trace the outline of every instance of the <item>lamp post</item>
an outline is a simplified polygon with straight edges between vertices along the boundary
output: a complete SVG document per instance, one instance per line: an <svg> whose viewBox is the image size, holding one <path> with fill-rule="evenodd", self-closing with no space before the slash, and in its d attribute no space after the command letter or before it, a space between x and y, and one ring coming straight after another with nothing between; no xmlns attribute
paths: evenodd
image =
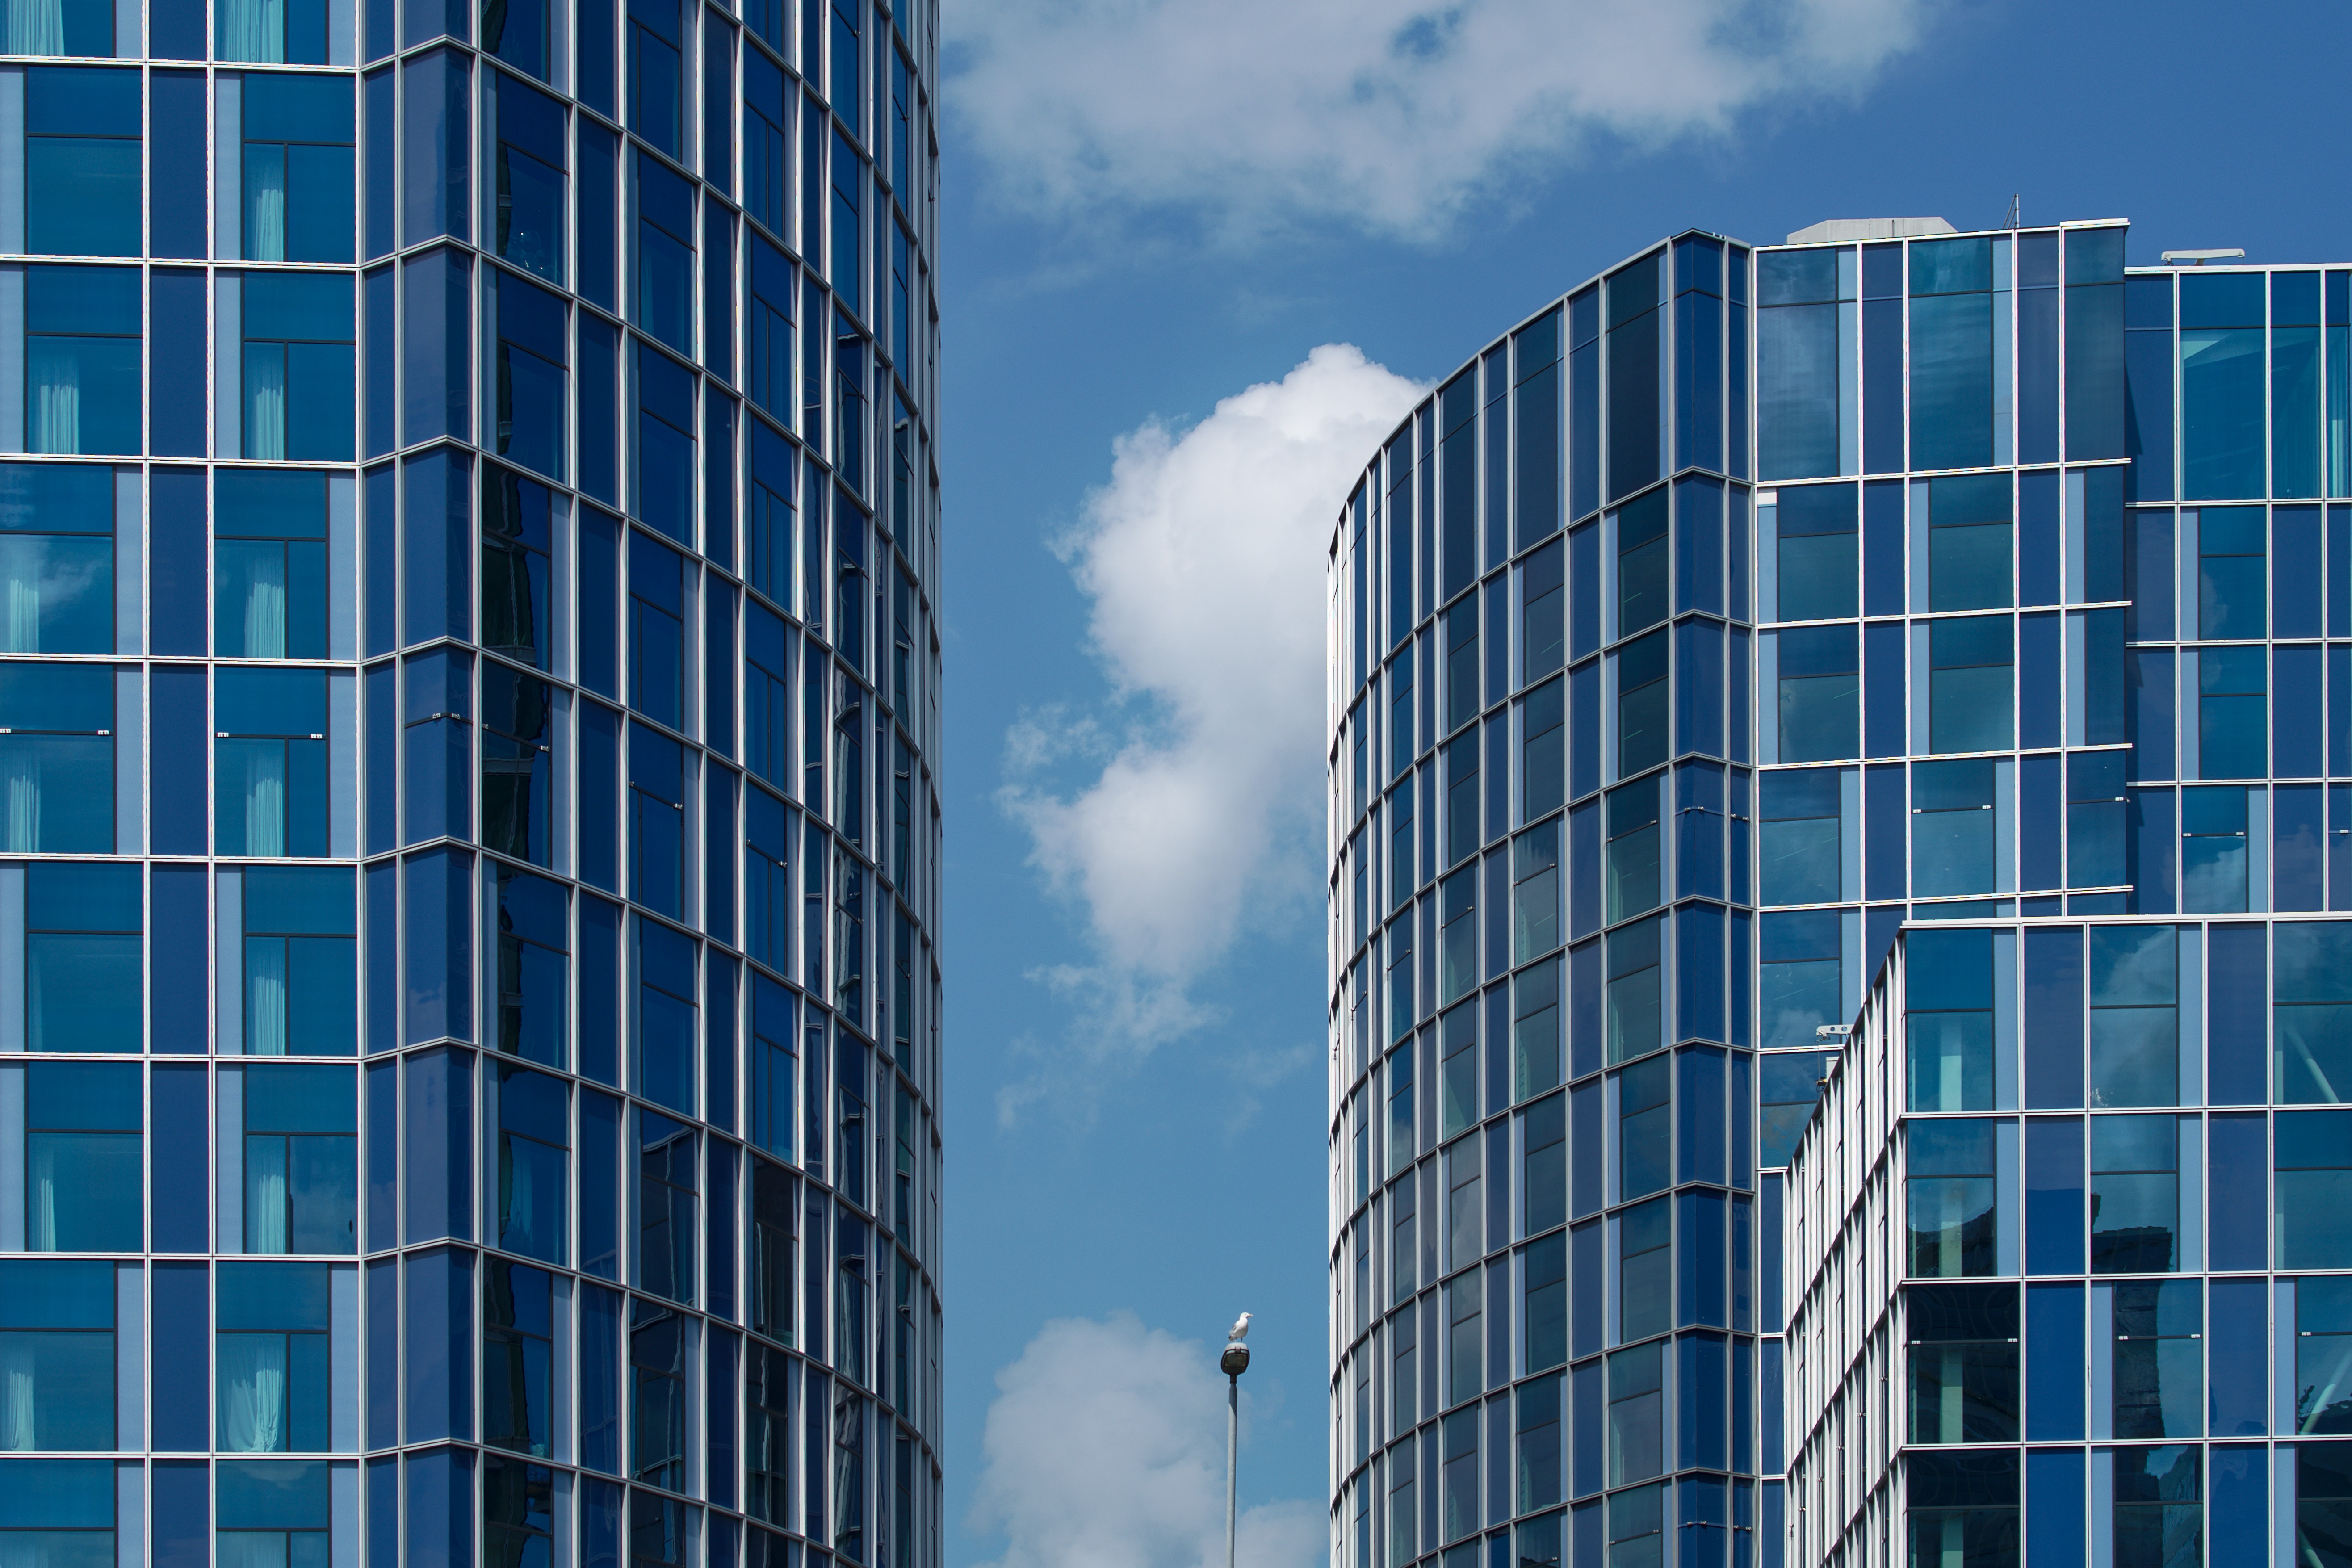
<svg viewBox="0 0 2352 1568"><path fill-rule="evenodd" d="M1227 1503L1226 1515L1227 1568L1235 1568L1235 1511L1237 1458L1238 1378L1249 1366L1250 1352L1242 1335L1246 1335L1249 1314L1244 1313L1235 1325L1234 1337L1230 1338L1221 1355L1220 1367L1229 1377Z"/></svg>

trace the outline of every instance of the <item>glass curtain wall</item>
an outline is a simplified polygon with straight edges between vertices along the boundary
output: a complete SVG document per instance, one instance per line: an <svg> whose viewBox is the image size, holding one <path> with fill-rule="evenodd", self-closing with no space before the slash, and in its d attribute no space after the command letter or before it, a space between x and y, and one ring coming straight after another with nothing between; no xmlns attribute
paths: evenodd
<svg viewBox="0 0 2352 1568"><path fill-rule="evenodd" d="M2127 267L2119 223L1961 234L1933 219L1819 226L1756 251L1693 233L1641 254L1495 342L1386 441L1340 509L1333 533L1332 1092L1335 1551L1389 1567L1477 1550L1543 1563L1748 1561L1826 1561L1876 1535L1889 1562L2178 1563L2207 1552L2331 1563L2346 1550L2328 1364L2338 1128L2339 912L2352 900L2352 639L2351 269ZM1884 1175L1853 1190L1895 1270L1870 1275L1851 1361L1812 1369L1799 1329L1848 1275L1787 1176L1829 1086L1864 1081L1881 1116L1859 1130ZM1844 1503L1814 1496L1844 1450Z"/></svg>
<svg viewBox="0 0 2352 1568"><path fill-rule="evenodd" d="M941 1562L937 361L934 291L938 8L923 0L611 5L604 0L241 0L216 5L29 0L6 15L21 110L0 128L0 170L26 199L0 230L0 360L25 376L0 416L0 1562L295 1563L936 1564Z"/></svg>

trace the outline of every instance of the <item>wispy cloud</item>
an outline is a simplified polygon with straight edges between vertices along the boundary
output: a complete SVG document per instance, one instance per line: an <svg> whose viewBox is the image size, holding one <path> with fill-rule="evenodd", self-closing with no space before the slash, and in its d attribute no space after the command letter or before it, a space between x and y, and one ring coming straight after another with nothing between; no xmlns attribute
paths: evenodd
<svg viewBox="0 0 2352 1568"><path fill-rule="evenodd" d="M972 1524L1004 1533L1006 1552L987 1568L1210 1568L1223 1562L1225 1392L1207 1346L1180 1340L1122 1312L1103 1321L1065 1320L1048 1323L1014 1363L999 1373L982 1437L983 1468L977 1484ZM1314 1568L1328 1553L1325 1509L1315 1500L1295 1500L1251 1508L1238 1521L1236 1556L1243 1568ZM1250 1412L1245 1399L1243 1420L1245 1445Z"/></svg>
<svg viewBox="0 0 2352 1568"><path fill-rule="evenodd" d="M1769 103L1851 96L1923 35L1930 0L967 0L950 12L956 77L948 101L987 163L995 195L1030 215L1103 226L1121 216L1180 211L1204 216L1211 232L1236 239L1285 225L1341 220L1374 232L1423 238L1439 234L1473 201L1557 167L1599 140L1654 146L1692 135L1724 136L1745 114Z"/></svg>
<svg viewBox="0 0 2352 1568"><path fill-rule="evenodd" d="M1137 1057L1218 1016L1191 994L1189 983L1246 931L1276 931L1310 910L1315 891L1323 728L1325 545L1351 477L1422 389L1344 345L1324 345L1283 378L1232 395L1189 430L1153 420L1117 442L1109 483L1088 497L1080 526L1056 546L1093 605L1089 638L1114 691L1100 713L1057 708L1027 713L1007 736L1002 803L1031 833L1031 862L1055 889L1086 910L1092 958L1034 973L1080 1020L1068 1047L1034 1051L1090 1069ZM1041 1061L1037 1079L1007 1090L999 1110L1008 1114L1062 1079Z"/></svg>

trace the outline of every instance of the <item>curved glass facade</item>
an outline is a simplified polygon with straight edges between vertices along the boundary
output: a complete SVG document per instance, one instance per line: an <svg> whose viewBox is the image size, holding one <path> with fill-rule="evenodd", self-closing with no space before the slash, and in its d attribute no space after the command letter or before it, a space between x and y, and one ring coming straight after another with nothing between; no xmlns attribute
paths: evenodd
<svg viewBox="0 0 2352 1568"><path fill-rule="evenodd" d="M910 0L483 0L23 1L8 5L0 74L0 765L9 801L0 849L0 1561L51 1564L938 1564L940 1560L939 896L934 72L937 8Z"/></svg>
<svg viewBox="0 0 2352 1568"><path fill-rule="evenodd" d="M1748 984L1752 934L1750 669L1749 252L1693 233L1642 254L1534 317L1466 365L1391 437L1349 500L1333 544L1333 1194L1335 1552L1357 1568L1395 1568L1440 1552L1482 1562L1482 1530L1509 1526L1521 1562L1551 1563L1608 1521L1621 1554L1656 1546L1684 1509L1751 1555L1756 1521L1755 1054Z"/></svg>
<svg viewBox="0 0 2352 1568"><path fill-rule="evenodd" d="M1914 1568L2011 1568L2022 1558L2137 1568L2241 1558L2335 1568L2352 1560L2334 1364L2346 1130L2339 993L2352 995L2352 269L2126 268L2120 222L1961 235L1935 219L1832 224L1755 250L1691 233L1635 257L1498 341L1437 392L1375 457L1332 536L1332 1550L1356 1568L1514 1560L1588 1568L1906 1562Z"/></svg>

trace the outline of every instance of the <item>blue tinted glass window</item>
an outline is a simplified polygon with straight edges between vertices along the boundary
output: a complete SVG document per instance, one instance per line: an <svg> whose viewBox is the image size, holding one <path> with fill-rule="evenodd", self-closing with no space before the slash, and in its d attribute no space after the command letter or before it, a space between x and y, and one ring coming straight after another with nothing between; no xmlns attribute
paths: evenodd
<svg viewBox="0 0 2352 1568"><path fill-rule="evenodd" d="M1958 1111L1993 1109L1995 1096L1993 933L1983 930L1923 931L1913 931L1906 940L1907 1077L1910 1110Z"/></svg>
<svg viewBox="0 0 2352 1568"><path fill-rule="evenodd" d="M497 1079L498 1246L506 1250L559 1265L567 1261L567 1204L570 1134L569 1091L563 1080L515 1065L499 1064Z"/></svg>
<svg viewBox="0 0 2352 1568"><path fill-rule="evenodd" d="M2091 1264L2093 1273L2164 1273L2179 1268L2180 1226L2179 1123L2171 1116L2105 1116L2091 1120L2092 1210Z"/></svg>
<svg viewBox="0 0 2352 1568"><path fill-rule="evenodd" d="M2200 774L2208 778L2261 778L2267 772L2268 752L2265 654L2260 647L2242 648L2206 648L2198 652Z"/></svg>
<svg viewBox="0 0 2352 1568"><path fill-rule="evenodd" d="M1993 892L1996 873L1995 766L1990 759L1914 764L1912 771L1912 893L1922 898Z"/></svg>
<svg viewBox="0 0 2352 1568"><path fill-rule="evenodd" d="M257 1064L245 1068L244 1203L243 1251L255 1254L318 1253L348 1255L356 1251L357 1163L355 1079L349 1067Z"/></svg>
<svg viewBox="0 0 2352 1568"><path fill-rule="evenodd" d="M139 1252L143 1241L142 1074L137 1063L34 1062L25 1068L24 1217L26 1247L30 1251Z"/></svg>
<svg viewBox="0 0 2352 1568"><path fill-rule="evenodd" d="M113 849L114 696L110 671L104 667L0 662L0 771L10 782L14 805L5 822L6 849L13 852L111 853Z"/></svg>
<svg viewBox="0 0 2352 1568"><path fill-rule="evenodd" d="M491 268L497 335L495 350L495 448L499 454L550 477L560 479L566 475L568 310L560 296Z"/></svg>
<svg viewBox="0 0 2352 1568"><path fill-rule="evenodd" d="M261 459L350 460L355 453L355 340L353 288L349 274L271 273L250 273L244 279L242 455Z"/></svg>
<svg viewBox="0 0 2352 1568"><path fill-rule="evenodd" d="M32 254L135 257L141 253L141 95L137 72L90 68L34 67L24 70L24 184L26 247Z"/></svg>
<svg viewBox="0 0 2352 1568"><path fill-rule="evenodd" d="M2182 909L2189 912L2237 912L2247 909L2248 851L2246 791L2242 786L2189 788L2181 793Z"/></svg>
<svg viewBox="0 0 2352 1568"><path fill-rule="evenodd" d="M2273 1263L2281 1268L2341 1268L2352 1267L2352 1112L2327 1110L2282 1113L2274 1118L2273 1142L2275 1226Z"/></svg>
<svg viewBox="0 0 2352 1568"><path fill-rule="evenodd" d="M0 637L8 652L105 653L113 651L113 489L111 470L102 467L0 464L0 580L5 581L9 609Z"/></svg>
<svg viewBox="0 0 2352 1568"><path fill-rule="evenodd" d="M2012 497L2009 475L1998 474L1939 478L1930 482L1928 543L1929 608L1939 611L2005 607L2014 603L2011 583Z"/></svg>
<svg viewBox="0 0 2352 1568"><path fill-rule="evenodd" d="M1983 237L1914 242L1910 247L1911 299L1910 305L1911 464L1916 468L1953 468L1982 466L1994 460L1994 328L1991 240Z"/></svg>
<svg viewBox="0 0 2352 1568"><path fill-rule="evenodd" d="M1859 752L1859 650L1855 628L1850 625L1785 631L1774 635L1778 664L1776 703L1780 760L1789 763L1854 757Z"/></svg>
<svg viewBox="0 0 2352 1568"><path fill-rule="evenodd" d="M2326 922L2282 922L2275 926L2273 950L2274 1096L2283 1103L2333 1103L2343 1098L2342 1085L2352 1081L2352 931Z"/></svg>
<svg viewBox="0 0 2352 1568"><path fill-rule="evenodd" d="M141 288L138 269L68 266L37 266L25 268L26 449L40 453L136 453L141 446Z"/></svg>
<svg viewBox="0 0 2352 1568"><path fill-rule="evenodd" d="M637 999L638 1015L637 1087L640 1093L688 1114L694 1107L695 1045L698 1036L694 944L689 938L655 921L639 921L641 992Z"/></svg>
<svg viewBox="0 0 2352 1568"><path fill-rule="evenodd" d="M633 344L637 373L637 461L631 470L636 515L681 544L692 544L696 467L695 378L691 373L640 342Z"/></svg>
<svg viewBox="0 0 2352 1568"><path fill-rule="evenodd" d="M1806 620L1852 616L1856 613L1857 521L1854 486L1799 487L1779 492L1774 568L1778 604L1769 619Z"/></svg>
<svg viewBox="0 0 2352 1568"><path fill-rule="evenodd" d="M697 1230L696 1135L691 1128L649 1110L637 1111L638 1142L634 1166L638 1222L632 1247L638 1286L669 1300L690 1303L695 1300L695 1240Z"/></svg>
<svg viewBox="0 0 2352 1568"><path fill-rule="evenodd" d="M2179 1103L2179 1038L2176 932L2169 926L2099 926L2090 928L2090 1103L2099 1107L2170 1106Z"/></svg>
<svg viewBox="0 0 2352 1568"><path fill-rule="evenodd" d="M35 862L26 868L25 921L25 1048L32 1051L139 1052L142 1047L143 994L141 935L144 929L139 874L135 866Z"/></svg>
<svg viewBox="0 0 2352 1568"><path fill-rule="evenodd" d="M248 73L243 86L243 257L256 260L346 264L354 258L354 117L352 84L344 78Z"/></svg>
<svg viewBox="0 0 2352 1568"><path fill-rule="evenodd" d="M113 1461L15 1458L0 1462L0 1550L24 1554L30 1560L100 1568L115 1561L116 1484Z"/></svg>
<svg viewBox="0 0 2352 1568"><path fill-rule="evenodd" d="M2013 627L2009 616L1990 616L1930 622L1929 723L1930 749L1939 752L2002 750L2014 743Z"/></svg>
<svg viewBox="0 0 2352 1568"><path fill-rule="evenodd" d="M2189 500L2259 498L2266 492L2266 447L2263 274L2221 273L2181 278L2179 336L2183 496Z"/></svg>
<svg viewBox="0 0 2352 1568"><path fill-rule="evenodd" d="M324 475L310 472L223 468L215 471L215 650L223 658L323 659L327 655L327 486Z"/></svg>
<svg viewBox="0 0 2352 1568"><path fill-rule="evenodd" d="M0 1264L0 1357L17 1381L8 1404L7 1436L12 1448L58 1451L111 1450L116 1445L116 1369L114 1266L103 1261L13 1259ZM0 1469L0 1482L16 1479L8 1469Z"/></svg>
<svg viewBox="0 0 2352 1568"><path fill-rule="evenodd" d="M483 641L486 647L530 668L551 668L553 631L550 619L554 493L544 486L505 468L485 465L482 484L483 577Z"/></svg>
<svg viewBox="0 0 2352 1568"><path fill-rule="evenodd" d="M1908 1179L1906 1184L1907 1271L1913 1278L1949 1278L1987 1275L1996 1272L1999 1226L1994 1164L1994 1122L1955 1119L1906 1122Z"/></svg>

